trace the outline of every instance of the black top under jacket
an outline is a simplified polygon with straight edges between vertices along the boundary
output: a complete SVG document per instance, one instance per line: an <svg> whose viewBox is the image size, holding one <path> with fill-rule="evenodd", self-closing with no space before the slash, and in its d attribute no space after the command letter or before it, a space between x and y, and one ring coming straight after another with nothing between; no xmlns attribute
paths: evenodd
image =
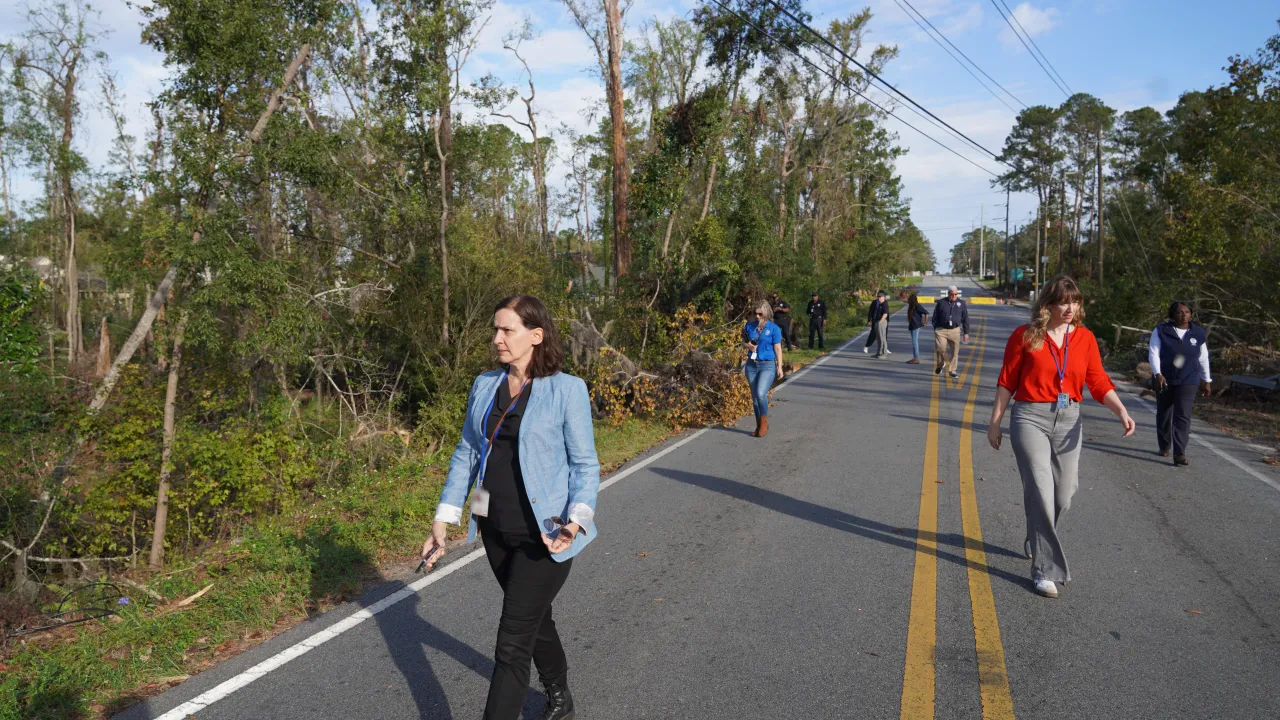
<svg viewBox="0 0 1280 720"><path fill-rule="evenodd" d="M519 461L518 439L521 421L534 385L530 381L514 406L507 414L493 441L486 465L483 486L490 494L487 524L497 531L505 533L527 533L537 536L540 531L525 489ZM485 422L485 438L491 436L499 419L512 401L508 381L499 382L494 405Z"/></svg>

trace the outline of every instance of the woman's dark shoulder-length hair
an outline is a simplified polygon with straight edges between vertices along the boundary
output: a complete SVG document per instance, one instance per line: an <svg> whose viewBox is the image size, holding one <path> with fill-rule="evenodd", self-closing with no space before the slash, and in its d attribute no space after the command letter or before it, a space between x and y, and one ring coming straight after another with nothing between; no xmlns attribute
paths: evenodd
<svg viewBox="0 0 1280 720"><path fill-rule="evenodd" d="M1167 319L1170 321L1175 321L1178 308L1185 307L1191 312L1191 308L1187 303L1179 301L1174 301L1169 306L1167 314Z"/></svg>
<svg viewBox="0 0 1280 720"><path fill-rule="evenodd" d="M529 295L513 295L499 301L494 310L495 315L499 310L508 309L514 311L527 329L542 329L544 337L542 343L533 347L533 356L527 373L530 378L548 377L560 373L563 367L564 353L557 326L545 304L539 298Z"/></svg>

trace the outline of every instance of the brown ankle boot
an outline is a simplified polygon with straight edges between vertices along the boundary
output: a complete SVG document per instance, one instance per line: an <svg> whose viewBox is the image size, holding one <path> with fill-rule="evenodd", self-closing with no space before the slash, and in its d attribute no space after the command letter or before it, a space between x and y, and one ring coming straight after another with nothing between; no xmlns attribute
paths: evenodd
<svg viewBox="0 0 1280 720"><path fill-rule="evenodd" d="M751 433L752 437L760 437L761 429L761 418L757 416L756 419L756 426L753 432Z"/></svg>
<svg viewBox="0 0 1280 720"><path fill-rule="evenodd" d="M768 416L762 416L760 420L760 427L757 436L762 438L766 436L768 432Z"/></svg>

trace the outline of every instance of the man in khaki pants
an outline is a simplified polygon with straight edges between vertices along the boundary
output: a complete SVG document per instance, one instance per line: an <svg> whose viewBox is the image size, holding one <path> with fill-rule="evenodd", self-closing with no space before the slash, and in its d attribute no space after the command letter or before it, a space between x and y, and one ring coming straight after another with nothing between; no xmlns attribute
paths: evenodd
<svg viewBox="0 0 1280 720"><path fill-rule="evenodd" d="M959 298L959 292L957 286L949 286L946 298L936 301L933 317L933 325L935 332L935 374L940 374L945 366L951 378L958 378L957 366L961 337L966 344L969 339L969 330L966 304Z"/></svg>

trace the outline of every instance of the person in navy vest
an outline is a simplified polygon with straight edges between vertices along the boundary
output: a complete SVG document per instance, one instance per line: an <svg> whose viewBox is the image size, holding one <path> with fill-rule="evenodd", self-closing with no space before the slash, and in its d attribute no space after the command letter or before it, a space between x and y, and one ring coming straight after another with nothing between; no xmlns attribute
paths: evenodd
<svg viewBox="0 0 1280 720"><path fill-rule="evenodd" d="M1192 410L1197 392L1203 382L1203 394L1207 396L1212 388L1206 329L1192 321L1192 311L1185 303L1173 302L1168 311L1169 320L1153 329L1149 345L1149 361L1157 394L1157 438L1160 456L1168 457L1172 448L1174 466L1187 465L1186 448L1188 443Z"/></svg>

